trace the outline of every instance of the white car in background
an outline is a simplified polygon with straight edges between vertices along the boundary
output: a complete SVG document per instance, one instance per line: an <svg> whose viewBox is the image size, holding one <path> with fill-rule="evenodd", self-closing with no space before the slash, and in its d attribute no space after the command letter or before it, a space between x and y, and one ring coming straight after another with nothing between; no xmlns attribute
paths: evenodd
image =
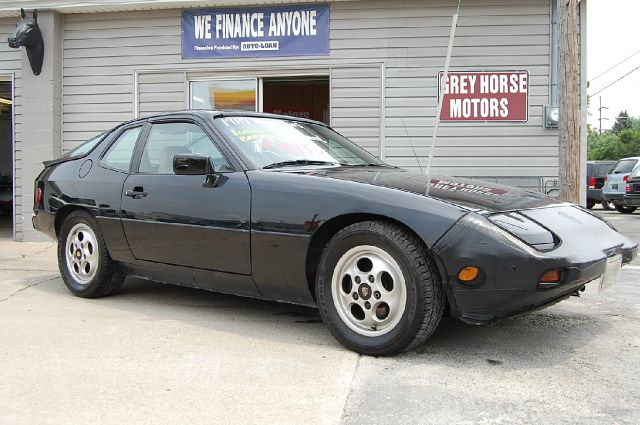
<svg viewBox="0 0 640 425"><path fill-rule="evenodd" d="M630 174L640 166L640 157L621 158L608 172L602 192L603 199L614 204L615 208L621 213L629 214L634 212L638 208L634 206L626 206L624 196L626 192L627 182Z"/></svg>

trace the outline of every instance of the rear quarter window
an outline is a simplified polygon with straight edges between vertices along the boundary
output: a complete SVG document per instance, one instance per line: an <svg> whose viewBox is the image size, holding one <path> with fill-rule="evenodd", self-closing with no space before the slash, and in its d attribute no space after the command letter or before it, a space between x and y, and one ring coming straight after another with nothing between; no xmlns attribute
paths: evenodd
<svg viewBox="0 0 640 425"><path fill-rule="evenodd" d="M79 146L68 152L61 158L75 158L83 156L90 152L92 150L104 139L108 132L104 132L96 136L83 143Z"/></svg>
<svg viewBox="0 0 640 425"><path fill-rule="evenodd" d="M127 172L129 171L134 149L138 138L141 132L142 127L134 127L126 130L114 141L102 158L102 164L112 169Z"/></svg>

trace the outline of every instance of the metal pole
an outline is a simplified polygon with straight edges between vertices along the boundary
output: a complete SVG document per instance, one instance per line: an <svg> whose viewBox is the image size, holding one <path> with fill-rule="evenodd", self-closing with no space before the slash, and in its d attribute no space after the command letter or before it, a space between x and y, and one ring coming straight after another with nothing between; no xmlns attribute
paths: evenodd
<svg viewBox="0 0 640 425"><path fill-rule="evenodd" d="M602 99L600 95L599 98L599 134L602 134Z"/></svg>
<svg viewBox="0 0 640 425"><path fill-rule="evenodd" d="M603 118L602 115L602 110L605 109L610 109L607 107L603 107L602 104L601 96L599 96L599 109L598 107L599 115L599 120L598 118L599 124L599 134L602 134L602 121L605 120L610 120L607 118Z"/></svg>

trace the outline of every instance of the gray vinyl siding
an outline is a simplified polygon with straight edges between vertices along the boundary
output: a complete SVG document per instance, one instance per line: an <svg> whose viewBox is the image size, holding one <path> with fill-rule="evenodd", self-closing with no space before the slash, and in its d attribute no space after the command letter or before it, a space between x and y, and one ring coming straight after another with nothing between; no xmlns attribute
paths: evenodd
<svg viewBox="0 0 640 425"><path fill-rule="evenodd" d="M184 72L165 72L161 73L141 74L138 79L138 105L139 111L138 115L142 117L163 112L183 109L187 108L186 101L186 92L188 89L185 83L186 78Z"/></svg>
<svg viewBox="0 0 640 425"><path fill-rule="evenodd" d="M377 156L381 155L380 129L382 117L381 98L382 94L381 77L381 65L367 65L363 66L337 66L332 68L330 75L331 99L331 124L341 133L345 136Z"/></svg>
<svg viewBox="0 0 640 425"><path fill-rule="evenodd" d="M24 159L22 154L20 132L23 125L21 117L21 108L22 100L20 96L21 90L21 70L22 50L8 48L6 37L0 45L0 74L7 75L13 75L14 81L14 137L15 149L14 153L15 169L15 183L14 192L15 198L14 209L16 224L16 240L22 240L22 225L23 221L22 200L23 193L30 193L30 182L22 182L22 172ZM2 18L0 21L0 34L7 35L11 34L15 28L15 18Z"/></svg>
<svg viewBox="0 0 640 425"><path fill-rule="evenodd" d="M328 69L331 77L331 122L336 129L392 164L410 168L426 164L437 107L437 72L443 68L453 9L451 1L375 0L363 2L340 2L331 4L331 54L327 57L292 57L264 59L181 60L180 9L116 13L65 15L64 27L63 150L68 150L97 133L134 116L134 69L139 72L138 110L140 115L186 107L185 77L197 72L215 77L238 73L251 76L266 70L288 74L294 69ZM443 174L477 176L530 176L553 177L558 175L558 146L557 131L543 129L543 108L549 96L550 0L517 1L497 0L467 0L462 4L451 66L451 70L501 70L526 69L530 72L529 123L441 123L433 170Z"/></svg>

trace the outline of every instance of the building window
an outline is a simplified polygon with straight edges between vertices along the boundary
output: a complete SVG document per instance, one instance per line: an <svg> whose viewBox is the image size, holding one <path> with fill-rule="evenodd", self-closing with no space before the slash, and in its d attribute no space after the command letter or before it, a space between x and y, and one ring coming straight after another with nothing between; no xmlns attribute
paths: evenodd
<svg viewBox="0 0 640 425"><path fill-rule="evenodd" d="M224 110L233 110L250 111L254 112L258 110L257 103L258 98L257 79L233 79L198 81L190 81L190 108L195 109Z"/></svg>

